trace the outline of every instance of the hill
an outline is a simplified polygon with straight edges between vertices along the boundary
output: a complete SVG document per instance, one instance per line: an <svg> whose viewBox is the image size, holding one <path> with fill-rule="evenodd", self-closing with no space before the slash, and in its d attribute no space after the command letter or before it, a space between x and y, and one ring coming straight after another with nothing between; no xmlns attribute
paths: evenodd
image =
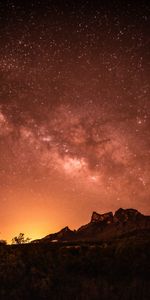
<svg viewBox="0 0 150 300"><path fill-rule="evenodd" d="M113 215L112 213L100 214L93 212L90 222L80 228L76 231L71 231L67 226L56 234L51 234L40 240L28 244L12 245L0 244L0 300L56 300L119 300L150 300L150 220L148 216L144 216L134 209L124 210L120 209Z"/></svg>
<svg viewBox="0 0 150 300"><path fill-rule="evenodd" d="M53 234L50 234L43 238L32 242L36 243L40 243L59 242L64 241L68 242L73 241L96 241L106 241L112 239L118 238L125 235L138 234L144 230L145 232L150 230L150 216L146 216L134 209L123 209L121 208L116 211L114 215L110 212L104 214L100 214L95 212L93 212L90 222L88 224L84 225L77 230L72 231L67 226L58 232Z"/></svg>

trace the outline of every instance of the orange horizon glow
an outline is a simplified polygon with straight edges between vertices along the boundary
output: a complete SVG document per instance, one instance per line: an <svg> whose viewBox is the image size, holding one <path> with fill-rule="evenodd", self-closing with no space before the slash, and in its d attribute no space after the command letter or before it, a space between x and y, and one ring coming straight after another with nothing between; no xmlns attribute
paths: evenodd
<svg viewBox="0 0 150 300"><path fill-rule="evenodd" d="M90 6L87 0L81 8L78 1L65 1L60 5L60 1L37 2L37 4L11 1L6 1L6 6L2 4L3 15L1 19L0 34L0 184L0 237L10 242L13 237L21 232L33 239L40 238L46 235L57 231L66 226L75 229L89 222L92 212L104 213L110 211L114 212L119 208L134 208L146 215L150 213L150 141L149 61L149 54L148 11L147 6L142 4L138 7L133 0L129 7L125 2L123 6L118 2L114 9L112 1L92 1Z"/></svg>

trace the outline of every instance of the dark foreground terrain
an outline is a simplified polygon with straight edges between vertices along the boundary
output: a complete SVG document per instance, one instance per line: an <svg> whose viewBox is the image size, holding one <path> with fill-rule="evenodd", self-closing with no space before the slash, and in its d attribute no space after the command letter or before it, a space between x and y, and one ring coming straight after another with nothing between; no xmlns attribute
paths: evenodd
<svg viewBox="0 0 150 300"><path fill-rule="evenodd" d="M150 300L150 242L149 231L137 232L110 241L102 242L62 242L46 244L39 244L33 243L21 245L0 246L0 299L3 300L47 299L78 300L78 299L87 300L117 300L121 299L128 300Z"/></svg>
<svg viewBox="0 0 150 300"><path fill-rule="evenodd" d="M11 245L0 245L0 300L36 300L40 299L51 300L150 300L150 217L143 215L134 209L118 209L113 216L111 212L101 215L94 212L89 223L81 227L77 230L73 231L66 227L57 233L51 234L42 239L33 241L29 244Z"/></svg>

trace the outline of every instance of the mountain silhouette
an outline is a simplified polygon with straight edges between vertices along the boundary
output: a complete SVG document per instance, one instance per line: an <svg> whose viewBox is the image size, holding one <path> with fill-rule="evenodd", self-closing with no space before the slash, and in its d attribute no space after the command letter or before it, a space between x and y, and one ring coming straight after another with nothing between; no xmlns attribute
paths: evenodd
<svg viewBox="0 0 150 300"><path fill-rule="evenodd" d="M48 235L41 239L32 241L36 243L62 242L85 241L106 241L117 238L130 235L136 235L136 236L148 234L150 229L150 216L146 216L141 213L135 209L127 209L119 208L114 214L111 212L100 214L96 212L93 212L90 222L87 224L82 226L78 229L73 231L66 227L62 229L58 232Z"/></svg>
<svg viewBox="0 0 150 300"><path fill-rule="evenodd" d="M122 299L127 300L146 300L150 299L150 216L145 216L134 209L124 209L120 208L114 214L110 212L102 214L93 211L89 223L82 226L77 230L70 230L67 226L58 232L48 235L43 238L28 243L7 245L2 243L0 246L0 300L27 300L31 299L42 300L47 299L60 300L109 300L118 300Z"/></svg>

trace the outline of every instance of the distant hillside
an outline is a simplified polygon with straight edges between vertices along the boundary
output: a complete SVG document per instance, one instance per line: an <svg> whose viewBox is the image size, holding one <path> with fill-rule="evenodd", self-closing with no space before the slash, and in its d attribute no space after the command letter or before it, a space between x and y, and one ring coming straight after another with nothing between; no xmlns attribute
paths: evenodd
<svg viewBox="0 0 150 300"><path fill-rule="evenodd" d="M136 210L132 209L118 209L113 216L111 212L104 214L100 214L93 212L90 222L73 232L67 227L54 234L51 234L40 240L25 244L8 245L0 244L0 300L100 300L150 300L150 217L143 215Z"/></svg>
<svg viewBox="0 0 150 300"><path fill-rule="evenodd" d="M77 230L72 231L67 226L58 232L53 234L50 234L45 237L41 239L32 241L32 243L40 243L59 242L64 241L62 242L79 241L105 241L133 234L139 235L143 232L149 232L150 228L150 216L146 216L134 209L123 209L121 208L116 211L114 215L110 212L104 214L100 214L96 212L93 212L90 222L87 224L82 226Z"/></svg>

